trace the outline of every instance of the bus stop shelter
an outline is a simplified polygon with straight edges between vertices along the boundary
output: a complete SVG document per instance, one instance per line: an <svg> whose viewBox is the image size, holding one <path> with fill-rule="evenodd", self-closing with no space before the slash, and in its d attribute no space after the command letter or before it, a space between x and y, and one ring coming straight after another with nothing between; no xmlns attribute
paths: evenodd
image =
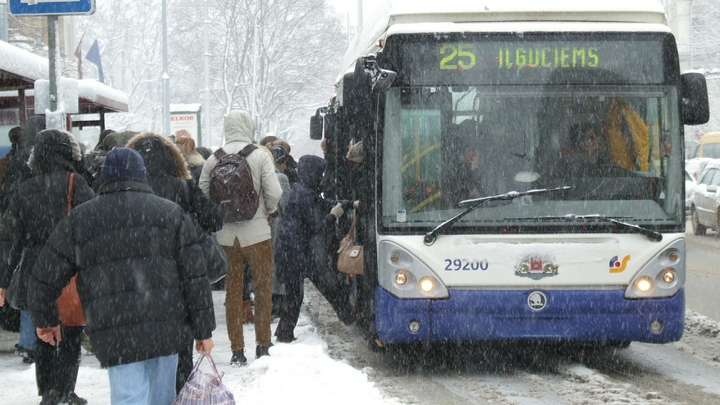
<svg viewBox="0 0 720 405"><path fill-rule="evenodd" d="M49 76L48 60L30 52L0 41L0 133L4 127L6 133L10 126L24 125L28 116L44 112L35 112L34 89L36 80L47 80ZM89 127L99 127L101 131L105 129L105 113L128 112L128 97L122 92L93 80L78 80L78 98L79 110L77 114L67 114L67 129Z"/></svg>

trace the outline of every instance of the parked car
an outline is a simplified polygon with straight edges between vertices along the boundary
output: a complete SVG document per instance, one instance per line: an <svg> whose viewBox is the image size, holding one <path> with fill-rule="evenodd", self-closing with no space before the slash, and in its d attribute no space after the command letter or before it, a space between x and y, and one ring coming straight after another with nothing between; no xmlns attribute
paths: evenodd
<svg viewBox="0 0 720 405"><path fill-rule="evenodd" d="M689 173L696 183L699 181L699 177L705 168L708 163L714 159L707 158L694 158L686 161L685 170Z"/></svg>
<svg viewBox="0 0 720 405"><path fill-rule="evenodd" d="M692 196L691 201L690 213L692 222L693 233L696 235L704 235L708 228L720 232L720 217L718 214L720 206L720 163L716 161L707 164L703 172Z"/></svg>
<svg viewBox="0 0 720 405"><path fill-rule="evenodd" d="M685 203L686 215L690 215L690 208L692 204L692 197L694 193L697 183L693 178L691 174L686 170L685 173Z"/></svg>

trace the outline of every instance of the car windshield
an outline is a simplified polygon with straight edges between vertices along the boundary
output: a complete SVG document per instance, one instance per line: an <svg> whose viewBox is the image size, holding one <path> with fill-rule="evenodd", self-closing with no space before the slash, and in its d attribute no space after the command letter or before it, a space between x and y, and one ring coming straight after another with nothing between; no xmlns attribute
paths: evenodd
<svg viewBox="0 0 720 405"><path fill-rule="evenodd" d="M453 229L485 227L536 226L538 216L601 215L644 226L679 225L683 219L682 140L677 133L678 122L675 87L669 86L528 86L425 86L393 87L385 95L385 116L382 146L382 225L389 228L432 227L460 212L459 201L506 193L569 186L570 190L522 197L508 201L496 201L485 204L453 225Z"/></svg>

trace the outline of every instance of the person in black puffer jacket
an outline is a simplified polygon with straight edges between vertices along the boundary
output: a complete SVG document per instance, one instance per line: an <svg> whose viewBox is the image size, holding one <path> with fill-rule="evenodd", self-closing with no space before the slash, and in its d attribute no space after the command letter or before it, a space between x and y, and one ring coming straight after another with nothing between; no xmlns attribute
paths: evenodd
<svg viewBox="0 0 720 405"><path fill-rule="evenodd" d="M0 265L0 288L7 288L14 269L20 263L20 288L13 292L10 302L19 309L26 310L26 298L30 293L28 284L34 264L55 226L68 215L68 192L72 197L72 206L75 207L93 198L94 193L82 176L74 174L72 191L69 187L70 175L76 171L76 165L82 158L79 145L71 134L61 130L49 129L37 133L35 146L26 163L33 176L18 186L3 217L2 240L9 241L10 250ZM87 402L74 394L80 358L82 326L67 327L63 325L64 339L57 353L53 347L40 341L36 343L36 379L39 395L43 396L43 404L64 398L71 399L73 404L82 404Z"/></svg>
<svg viewBox="0 0 720 405"><path fill-rule="evenodd" d="M188 213L195 217L203 230L207 232L215 232L222 229L224 213L212 200L205 196L192 178L180 149L166 137L150 132L145 132L134 137L127 143L127 147L135 149L143 158L147 171L147 182L155 194L178 204ZM179 353L176 383L176 390L179 394L193 368L192 339L190 339L185 349Z"/></svg>
<svg viewBox="0 0 720 405"><path fill-rule="evenodd" d="M200 244L200 232L190 216L177 204L155 195L145 181L146 171L141 157L134 149L116 148L108 153L101 171L103 181L97 197L73 210L54 230L36 262L29 285L28 305L40 339L51 344L61 339L56 301L65 285L77 274L77 287L87 323L86 329L96 356L101 364L108 367L112 403L135 403L139 397L151 404L168 405L175 396L177 354L184 349L189 339L194 338L198 352L209 354L213 346L211 336L215 326L213 301Z"/></svg>

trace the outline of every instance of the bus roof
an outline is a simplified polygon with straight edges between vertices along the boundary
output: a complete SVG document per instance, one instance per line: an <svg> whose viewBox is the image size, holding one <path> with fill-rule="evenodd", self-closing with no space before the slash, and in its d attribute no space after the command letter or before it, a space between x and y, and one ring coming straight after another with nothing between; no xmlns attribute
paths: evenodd
<svg viewBox="0 0 720 405"><path fill-rule="evenodd" d="M358 35L351 43L345 57L343 69L347 69L357 58L373 48L376 41L392 26L432 23L533 22L583 22L606 23L626 23L663 25L667 23L663 6L656 0L559 0L555 1L521 0L390 0L377 3L376 8L370 12Z"/></svg>

